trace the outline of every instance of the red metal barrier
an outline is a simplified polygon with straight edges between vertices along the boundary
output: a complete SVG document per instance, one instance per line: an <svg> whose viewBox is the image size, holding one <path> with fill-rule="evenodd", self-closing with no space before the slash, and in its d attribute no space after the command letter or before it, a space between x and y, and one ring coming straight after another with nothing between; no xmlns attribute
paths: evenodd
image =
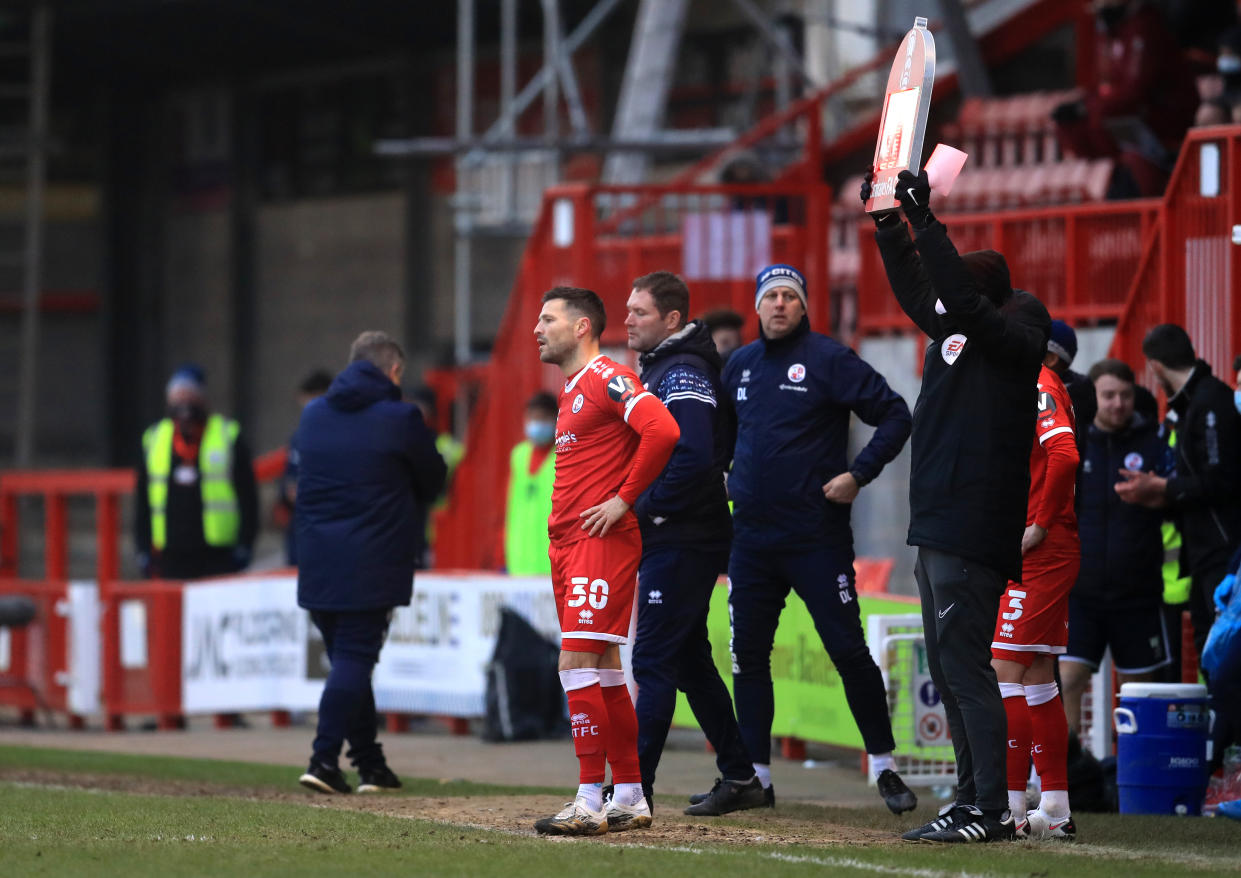
<svg viewBox="0 0 1241 878"><path fill-rule="evenodd" d="M125 715L154 715L159 729L181 728L185 722L181 714L182 582L147 581L100 583L102 606L102 698L106 729L123 730ZM123 661L121 617L130 603L141 607L145 630L137 633L143 638L143 661Z"/></svg>
<svg viewBox="0 0 1241 878"><path fill-rule="evenodd" d="M0 594L26 597L34 602L36 610L35 619L25 627L6 629L9 637L8 668L0 670L7 682L0 689L0 703L20 709L23 723L32 723L37 710L52 711L68 714L67 690L69 661L69 637L66 619L67 583L63 581L0 582ZM81 728L82 717L70 716L70 724Z"/></svg>

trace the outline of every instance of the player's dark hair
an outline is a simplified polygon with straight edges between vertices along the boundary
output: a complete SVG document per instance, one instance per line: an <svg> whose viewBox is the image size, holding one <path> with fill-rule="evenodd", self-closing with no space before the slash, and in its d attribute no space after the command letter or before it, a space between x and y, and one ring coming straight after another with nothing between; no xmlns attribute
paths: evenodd
<svg viewBox="0 0 1241 878"><path fill-rule="evenodd" d="M656 271L633 280L632 289L649 291L661 318L665 317L672 311L677 311L680 316L677 327L683 327L687 321L688 317L690 295L686 283L680 276L668 271Z"/></svg>
<svg viewBox="0 0 1241 878"><path fill-rule="evenodd" d="M590 320L592 338L596 339L600 338L606 326L606 313L600 297L593 291L587 289L568 286L557 286L547 291L542 298L543 304L555 299L564 300L566 307Z"/></svg>
<svg viewBox="0 0 1241 878"><path fill-rule="evenodd" d="M327 392L333 380L332 374L324 369L316 369L307 375L299 385L298 389L300 393L308 395L321 395Z"/></svg>
<svg viewBox="0 0 1241 878"><path fill-rule="evenodd" d="M700 318L709 330L713 332L717 329L730 329L741 330L744 326L744 318L737 311L727 308L719 308L708 312Z"/></svg>
<svg viewBox="0 0 1241 878"><path fill-rule="evenodd" d="M1094 384L1102 376L1111 376L1130 384L1136 383L1134 373L1131 367L1120 359L1108 358L1096 362L1090 369L1088 373L1089 380Z"/></svg>
<svg viewBox="0 0 1241 878"><path fill-rule="evenodd" d="M1186 331L1178 325L1169 323L1157 325L1148 331L1142 343L1142 350L1147 359L1155 361L1170 369L1178 370L1192 368L1196 362L1196 355L1191 341Z"/></svg>
<svg viewBox="0 0 1241 878"><path fill-rule="evenodd" d="M550 416L554 419L558 413L558 404L555 396L548 392L541 391L534 394L528 401L525 407L526 411L536 411Z"/></svg>

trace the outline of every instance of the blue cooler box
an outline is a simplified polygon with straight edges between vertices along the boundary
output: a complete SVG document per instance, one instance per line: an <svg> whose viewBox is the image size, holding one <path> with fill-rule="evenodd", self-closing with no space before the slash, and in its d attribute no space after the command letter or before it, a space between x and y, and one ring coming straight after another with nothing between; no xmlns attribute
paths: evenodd
<svg viewBox="0 0 1241 878"><path fill-rule="evenodd" d="M1209 724L1206 686L1192 684L1126 683L1121 687L1119 705L1113 712L1117 738L1117 777L1120 813L1200 815L1208 779L1207 745Z"/></svg>

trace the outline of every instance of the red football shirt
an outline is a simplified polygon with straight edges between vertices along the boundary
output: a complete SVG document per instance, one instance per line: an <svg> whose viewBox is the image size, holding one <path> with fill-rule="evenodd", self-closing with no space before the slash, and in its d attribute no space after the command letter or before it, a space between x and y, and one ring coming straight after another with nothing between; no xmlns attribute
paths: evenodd
<svg viewBox="0 0 1241 878"><path fill-rule="evenodd" d="M560 395L556 431L556 461L549 534L552 543L566 544L588 536L580 517L582 512L619 494L630 506L662 469L680 433L675 421L658 399L646 391L634 371L600 354L566 383ZM651 432L659 439L660 451L653 460L634 460L643 435ZM609 530L631 530L639 526L631 510Z"/></svg>
<svg viewBox="0 0 1241 878"><path fill-rule="evenodd" d="M1075 436L1075 417L1067 390L1057 374L1044 364L1038 380L1037 418L1035 436L1030 462L1031 484L1027 516L1027 525L1036 523L1047 529L1054 525L1064 525L1076 531L1076 519L1074 507L1075 480L1079 457Z"/></svg>

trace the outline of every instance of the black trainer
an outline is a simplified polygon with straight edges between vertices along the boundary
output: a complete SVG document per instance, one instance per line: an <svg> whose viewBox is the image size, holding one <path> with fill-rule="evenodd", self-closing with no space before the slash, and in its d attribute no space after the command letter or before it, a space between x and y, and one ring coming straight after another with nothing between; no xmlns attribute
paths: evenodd
<svg viewBox="0 0 1241 878"><path fill-rule="evenodd" d="M961 821L950 827L923 835L918 841L934 843L982 843L1002 841L1013 841L1016 837L1016 824L1011 812L1006 810L999 818L988 817L976 808L971 807L965 820Z"/></svg>
<svg viewBox="0 0 1241 878"><path fill-rule="evenodd" d="M378 793L400 789L402 785L400 780L385 763L375 767L370 767L363 769L359 769L359 784L356 791L361 794L370 793Z"/></svg>
<svg viewBox="0 0 1241 878"><path fill-rule="evenodd" d="M970 806L954 802L950 802L939 810L937 818L902 834L902 839L910 841L918 841L924 835L940 831L951 827L960 822L966 822L971 818L973 813Z"/></svg>
<svg viewBox="0 0 1241 878"><path fill-rule="evenodd" d="M764 807L775 807L775 799L774 786L763 787L764 803ZM715 786L710 792L692 794L689 798L690 805L696 805L705 801L711 796L715 789ZM720 781L717 779L717 786Z"/></svg>
<svg viewBox="0 0 1241 878"><path fill-rule="evenodd" d="M742 782L717 779L711 791L702 799L684 810L685 814L691 816L718 816L736 811L768 806L767 796L759 778L755 777L747 782Z"/></svg>
<svg viewBox="0 0 1241 878"><path fill-rule="evenodd" d="M312 760L306 772L300 776L299 781L301 785L317 792L328 794L338 793L343 794L351 793L352 789L338 768L327 766Z"/></svg>
<svg viewBox="0 0 1241 878"><path fill-rule="evenodd" d="M890 769L885 769L877 779L878 790L889 810L893 813L898 815L906 811L914 810L917 805L917 798L896 772Z"/></svg>

